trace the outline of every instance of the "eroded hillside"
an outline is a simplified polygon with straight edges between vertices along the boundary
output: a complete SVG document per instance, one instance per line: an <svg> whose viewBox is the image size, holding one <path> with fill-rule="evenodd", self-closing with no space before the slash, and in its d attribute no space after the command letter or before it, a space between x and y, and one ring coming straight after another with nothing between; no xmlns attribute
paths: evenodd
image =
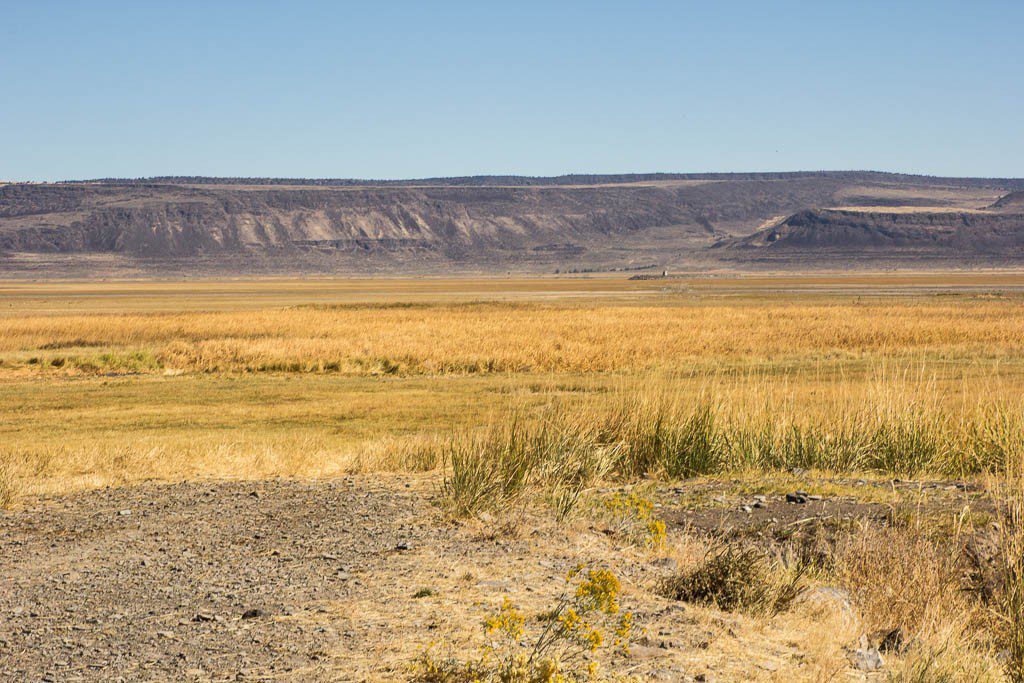
<svg viewBox="0 0 1024 683"><path fill-rule="evenodd" d="M11 184L0 187L0 273L78 265L75 256L103 257L149 269L300 270L365 271L459 269L575 270L675 266L719 259L741 260L748 247L769 245L773 251L840 246L844 248L940 246L982 251L1016 247L1020 216L995 208L1017 181L974 181L848 173L812 173L721 176L657 176L571 177L558 184L551 179L493 179L489 185L478 179L431 180L421 184L344 184L340 181L264 181L260 184L204 179L167 179L149 182L108 181L56 184Z"/></svg>

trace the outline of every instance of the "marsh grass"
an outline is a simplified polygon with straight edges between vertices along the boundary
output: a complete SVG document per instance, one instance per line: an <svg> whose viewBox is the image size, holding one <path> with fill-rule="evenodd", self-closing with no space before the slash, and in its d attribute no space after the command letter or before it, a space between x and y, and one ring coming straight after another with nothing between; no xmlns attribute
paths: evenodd
<svg viewBox="0 0 1024 683"><path fill-rule="evenodd" d="M555 410L539 420L528 422L519 416L513 416L507 424L492 427L482 436L465 438L449 442L445 452L446 474L443 484L443 494L451 509L459 514L471 515L483 510L502 507L517 500L530 490L541 489L551 494L562 516L570 514L584 488L605 475L611 468L606 450L594 440L593 435L563 412Z"/></svg>
<svg viewBox="0 0 1024 683"><path fill-rule="evenodd" d="M1016 358L1024 351L1024 300L972 300L969 305L946 300L880 301L820 300L791 296L774 299L714 300L680 297L634 305L559 302L510 305L496 301L467 305L440 303L409 306L387 304L325 308L288 307L246 311L111 313L59 313L6 315L0 328L0 356L5 368L31 367L57 373L160 372L169 369L201 373L339 373L370 376L544 372L580 373L692 368L695 364L752 363L784 364L815 359L857 359L900 356L943 361Z"/></svg>
<svg viewBox="0 0 1024 683"><path fill-rule="evenodd" d="M963 584L964 539L910 518L886 528L860 527L831 546L832 557L814 576L848 588L867 628L903 628L911 643L890 675L902 681L986 680L996 651L1005 654L1009 679L1024 681L1024 471L1024 413L1020 389L1024 342L1024 298L847 297L761 294L732 298L654 294L630 304L580 299L509 304L494 302L307 306L319 284L293 283L286 298L281 283L266 283L258 301L242 295L214 306L176 293L157 309L146 293L123 301L87 295L91 313L69 312L60 294L32 303L17 297L0 317L0 434L0 507L28 495L154 480L335 476L352 472L443 472L442 501L458 516L546 501L563 521L595 499L597 487L710 475L758 475L797 468L835 473L870 472L901 477L989 475L998 531L983 593ZM719 546L705 556L703 541L673 585L683 599L766 616L786 607L806 577L799 568L736 546ZM492 280L489 292L522 285ZM590 289L608 289L608 282L582 282ZM387 281L364 284L376 293ZM118 380L107 374L143 375Z"/></svg>
<svg viewBox="0 0 1024 683"><path fill-rule="evenodd" d="M803 468L834 472L867 471L900 476L934 475L955 476L998 472L1024 438L1019 405L990 402L956 414L919 397L897 400L890 396L876 402L815 416L780 410L745 410L704 393L691 398L668 397L661 391L620 395L610 408L590 407L573 411L561 406L550 408L534 419L515 414L507 424L498 423L483 437L452 442L441 460L447 465L444 492L454 510L469 515L487 506L500 506L519 499L529 490L546 490L565 516L582 489L603 478L631 481L645 477L673 480L711 474Z"/></svg>

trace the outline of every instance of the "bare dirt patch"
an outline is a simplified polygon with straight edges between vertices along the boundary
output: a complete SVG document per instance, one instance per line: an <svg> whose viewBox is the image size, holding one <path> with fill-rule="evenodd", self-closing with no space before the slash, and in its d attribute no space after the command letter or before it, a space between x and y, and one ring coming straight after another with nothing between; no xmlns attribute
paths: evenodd
<svg viewBox="0 0 1024 683"><path fill-rule="evenodd" d="M534 510L454 523L434 505L438 481L433 476L383 477L324 480L145 485L36 500L0 515L0 680L205 680L408 680L411 662L428 647L466 657L478 650L483 617L508 595L534 623L563 589L566 571L581 562L611 568L623 581L622 603L643 630L628 655L617 654L606 662L607 671L651 680L816 680L849 669L841 647L859 634L845 607L800 606L769 620L674 601L657 594L659 582L685 562L686 549L674 544L660 552L621 543L585 515L563 526ZM740 508L754 497L746 483L694 481L660 488L653 494L674 531L687 527L697 535L754 534L806 517L844 516L872 520L889 514L873 489L884 483L865 483L864 502L855 496L789 503L777 494L768 494L765 506L749 513ZM936 512L962 503L964 488L952 482L934 487Z"/></svg>

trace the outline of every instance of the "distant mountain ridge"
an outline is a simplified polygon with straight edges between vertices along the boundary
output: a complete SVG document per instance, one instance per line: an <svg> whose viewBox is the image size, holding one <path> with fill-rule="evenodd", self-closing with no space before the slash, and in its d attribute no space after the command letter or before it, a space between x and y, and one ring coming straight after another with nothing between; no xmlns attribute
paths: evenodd
<svg viewBox="0 0 1024 683"><path fill-rule="evenodd" d="M0 185L0 275L35 273L91 273L98 258L115 270L155 272L327 272L336 274L379 272L541 272L664 267L743 267L769 263L782 267L860 266L867 263L936 260L946 263L983 259L1024 260L1024 179L945 178L858 171L827 172L577 175L543 178L500 176L384 181L180 177Z"/></svg>
<svg viewBox="0 0 1024 683"><path fill-rule="evenodd" d="M637 173L629 174L567 174L554 176L483 175L410 179L355 179L184 176L160 176L141 178L107 178L64 182L69 183L149 184L278 185L297 185L350 187L355 186L511 186L588 185L616 183L636 183L681 180L790 180L808 178L827 178L846 181L885 182L897 182L926 185L950 185L968 187L997 187L1009 189L1018 188L1024 190L1024 178L947 177L875 171L794 171L786 172Z"/></svg>

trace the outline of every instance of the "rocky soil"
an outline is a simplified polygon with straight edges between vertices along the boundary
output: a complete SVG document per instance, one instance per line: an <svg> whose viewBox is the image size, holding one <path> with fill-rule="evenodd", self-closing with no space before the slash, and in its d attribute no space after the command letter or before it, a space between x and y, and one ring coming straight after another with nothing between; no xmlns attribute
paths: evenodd
<svg viewBox="0 0 1024 683"><path fill-rule="evenodd" d="M437 479L383 476L325 481L216 482L134 486L31 501L0 515L0 681L406 680L412 659L437 642L468 653L479 639L481 618L507 595L530 612L541 613L563 587L565 571L580 561L611 565L624 582L623 600L646 630L629 656L608 663L616 670L651 680L794 680L814 680L802 643L809 631L805 617L786 615L766 628L737 615L676 603L659 596L652 587L677 561L619 545L602 527L584 517L569 525L513 515L454 524L436 508ZM779 537L773 530L825 526L832 519L883 519L892 509L877 501L880 493L898 486L917 486L937 508L959 510L971 492L956 482L924 483L862 482L863 496L834 493L835 482L802 481L808 492L752 493L726 481L664 487L654 493L660 515L675 529L705 534ZM836 601L843 620L850 607L841 594Z"/></svg>
<svg viewBox="0 0 1024 683"><path fill-rule="evenodd" d="M0 517L0 570L5 588L0 594L0 680L159 680L328 679L345 666L335 651L344 635L320 625L315 615L326 606L364 590L362 578L398 561L410 548L436 542L439 532L422 523L431 512L405 487L387 490L345 480L318 484L278 483L154 486L110 490L45 501Z"/></svg>

